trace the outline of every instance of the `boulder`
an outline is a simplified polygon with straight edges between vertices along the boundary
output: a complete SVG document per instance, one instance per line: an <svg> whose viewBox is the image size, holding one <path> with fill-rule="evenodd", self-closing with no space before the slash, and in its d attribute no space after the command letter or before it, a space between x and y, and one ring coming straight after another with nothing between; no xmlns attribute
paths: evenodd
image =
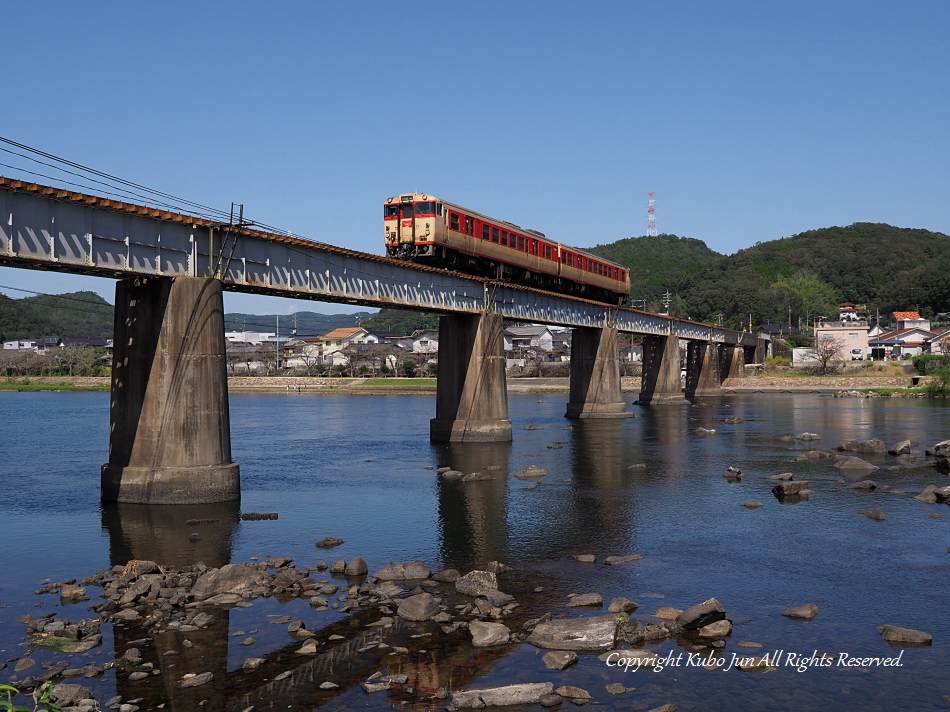
<svg viewBox="0 0 950 712"><path fill-rule="evenodd" d="M62 603L77 602L84 599L88 600L86 596L86 589L76 585L62 584L59 591L60 597Z"/></svg>
<svg viewBox="0 0 950 712"><path fill-rule="evenodd" d="M617 616L612 614L602 616L552 620L538 623L528 638L528 642L537 647L550 650L566 650L578 652L600 652L612 649L615 644L618 625Z"/></svg>
<svg viewBox="0 0 950 712"><path fill-rule="evenodd" d="M451 700L453 707L460 709L481 709L487 707L496 707L520 705L539 705L543 696L553 695L554 687L553 683L547 683L531 683L511 685L503 687L458 692L453 694Z"/></svg>
<svg viewBox="0 0 950 712"><path fill-rule="evenodd" d="M506 644L509 640L511 631L508 627L500 623L473 621L469 625L469 630L472 636L472 643L474 647L488 647Z"/></svg>
<svg viewBox="0 0 950 712"><path fill-rule="evenodd" d="M266 658L247 658L244 662L242 666L243 670L248 672L256 670L266 662Z"/></svg>
<svg viewBox="0 0 950 712"><path fill-rule="evenodd" d="M807 432L804 432L796 436L796 439L800 441L813 441L822 439L819 434Z"/></svg>
<svg viewBox="0 0 950 712"><path fill-rule="evenodd" d="M534 480L541 479L548 475L548 471L536 465L530 465L513 473L515 478L523 480Z"/></svg>
<svg viewBox="0 0 950 712"><path fill-rule="evenodd" d="M878 439L871 439L865 441L859 442L856 448L856 451L863 454L884 454L887 449L885 443Z"/></svg>
<svg viewBox="0 0 950 712"><path fill-rule="evenodd" d="M764 504L760 502L753 500L749 500L741 503L740 505L748 508L753 509L764 506Z"/></svg>
<svg viewBox="0 0 950 712"><path fill-rule="evenodd" d="M577 561L581 563L595 563L596 559L596 556L592 554L579 554L572 557Z"/></svg>
<svg viewBox="0 0 950 712"><path fill-rule="evenodd" d="M471 596L482 596L486 594L490 591L497 590L498 585L496 575L491 572L475 570L464 576L459 577L455 582L456 590L460 593Z"/></svg>
<svg viewBox="0 0 950 712"><path fill-rule="evenodd" d="M676 621L679 615L683 613L682 610L667 606L665 606L658 609L655 613L655 617L665 620Z"/></svg>
<svg viewBox="0 0 950 712"><path fill-rule="evenodd" d="M914 498L925 503L933 504L937 502L937 498L934 493L937 488L932 485L928 485Z"/></svg>
<svg viewBox="0 0 950 712"><path fill-rule="evenodd" d="M94 699L93 693L90 689L78 684L62 683L53 686L50 696L51 701L62 707L76 705L80 700L87 699Z"/></svg>
<svg viewBox="0 0 950 712"><path fill-rule="evenodd" d="M888 450L888 454L896 456L908 454L911 452L912 445L910 440L903 440Z"/></svg>
<svg viewBox="0 0 950 712"><path fill-rule="evenodd" d="M789 481L793 480L793 473L790 472L768 475L767 479L771 480L780 481Z"/></svg>
<svg viewBox="0 0 950 712"><path fill-rule="evenodd" d="M603 599L601 594L597 593L590 593L586 594L580 594L570 598L566 605L569 607L601 607L603 604Z"/></svg>
<svg viewBox="0 0 950 712"><path fill-rule="evenodd" d="M633 561L642 560L645 556L638 554L631 555L608 556L604 559L604 563L609 566L622 564Z"/></svg>
<svg viewBox="0 0 950 712"><path fill-rule="evenodd" d="M197 601L201 601L223 593L252 593L258 589L266 587L270 584L270 575L251 564L227 564L218 569L210 569L199 577L190 591Z"/></svg>
<svg viewBox="0 0 950 712"><path fill-rule="evenodd" d="M477 472L473 472L465 475L462 479L463 482L470 482L491 480L495 479L492 476L486 473Z"/></svg>
<svg viewBox="0 0 950 712"><path fill-rule="evenodd" d="M895 626L885 625L877 628L878 631L884 639L890 643L905 643L923 645L928 645L932 644L932 638L931 634L919 630L897 627Z"/></svg>
<svg viewBox="0 0 950 712"><path fill-rule="evenodd" d="M341 545L346 542L342 539L330 537L328 536L323 539L315 544L316 547L323 548L333 548L337 546Z"/></svg>
<svg viewBox="0 0 950 712"><path fill-rule="evenodd" d="M573 701L588 701L592 698L589 692L581 688L574 686L563 686L556 689L554 693L561 697L569 699Z"/></svg>
<svg viewBox="0 0 950 712"><path fill-rule="evenodd" d="M851 452L856 451L858 445L858 441L854 440L848 440L843 443L839 444L835 449L839 451L846 452Z"/></svg>
<svg viewBox="0 0 950 712"><path fill-rule="evenodd" d="M400 601L397 608L397 614L404 619L412 621L425 621L431 619L441 611L438 603L432 595L428 593L422 593L411 596Z"/></svg>
<svg viewBox="0 0 950 712"><path fill-rule="evenodd" d="M496 590L486 592L485 596L492 606L500 608L512 602L514 599L513 595L506 594Z"/></svg>
<svg viewBox="0 0 950 712"><path fill-rule="evenodd" d="M880 468L860 458L854 457L841 457L833 464L838 469L854 475L864 472L871 472Z"/></svg>
<svg viewBox="0 0 950 712"><path fill-rule="evenodd" d="M445 480L449 481L456 480L462 480L466 474L457 470L449 469L444 472L440 473L440 477Z"/></svg>
<svg viewBox="0 0 950 712"><path fill-rule="evenodd" d="M732 466L729 466L726 470L721 476L731 482L738 482L745 476L740 469Z"/></svg>
<svg viewBox="0 0 950 712"><path fill-rule="evenodd" d="M391 581L406 580L425 579L430 576L431 571L427 568L417 559L407 563L397 562L389 562L381 569L374 574L374 578L380 581Z"/></svg>
<svg viewBox="0 0 950 712"><path fill-rule="evenodd" d="M800 495L802 491L808 489L808 481L782 481L775 485L771 491L777 497L781 498L793 495Z"/></svg>
<svg viewBox="0 0 950 712"><path fill-rule="evenodd" d="M202 686L209 683L213 678L213 672L205 672L198 674L188 674L183 677L179 685L179 688L186 689Z"/></svg>
<svg viewBox="0 0 950 712"><path fill-rule="evenodd" d="M345 570L346 566L346 560L339 560L332 563L329 570L331 574L343 574Z"/></svg>
<svg viewBox="0 0 950 712"><path fill-rule="evenodd" d="M545 654L542 658L542 660L547 668L557 670L563 670L577 663L578 657L576 653L572 651L552 651Z"/></svg>
<svg viewBox="0 0 950 712"><path fill-rule="evenodd" d="M782 612L781 615L790 618L805 620L813 620L820 610L817 605L810 603L806 604L791 608Z"/></svg>
<svg viewBox="0 0 950 712"><path fill-rule="evenodd" d="M368 567L366 562L361 558L357 557L348 562L344 570L344 574L347 576L362 576L368 574Z"/></svg>
<svg viewBox="0 0 950 712"><path fill-rule="evenodd" d="M684 630L696 630L717 621L726 619L726 613L724 608L720 602L715 598L711 598L704 602L691 607L684 611L676 618L675 622Z"/></svg>
<svg viewBox="0 0 950 712"><path fill-rule="evenodd" d="M861 511L866 517L879 521L883 521L886 519L886 515L880 508L876 508L876 509L868 511Z"/></svg>
<svg viewBox="0 0 950 712"><path fill-rule="evenodd" d="M454 569L446 569L432 576L432 580L444 583L454 583L460 576L460 572Z"/></svg>
<svg viewBox="0 0 950 712"><path fill-rule="evenodd" d="M859 490L871 491L877 489L878 485L874 481L870 480L863 480L856 483L847 486L846 488L852 489Z"/></svg>
<svg viewBox="0 0 950 712"><path fill-rule="evenodd" d="M738 424L744 422L743 418L736 416L732 416L725 418L723 422L727 424Z"/></svg>
<svg viewBox="0 0 950 712"><path fill-rule="evenodd" d="M608 607L608 611L612 613L631 613L639 608L640 605L623 597L618 597L613 599L612 599Z"/></svg>
<svg viewBox="0 0 950 712"><path fill-rule="evenodd" d="M950 440L946 440L938 443L926 450L926 455L931 456L950 457Z"/></svg>
<svg viewBox="0 0 950 712"><path fill-rule="evenodd" d="M710 623L699 628L695 631L698 636L706 638L723 638L731 634L732 630L732 622L726 619Z"/></svg>

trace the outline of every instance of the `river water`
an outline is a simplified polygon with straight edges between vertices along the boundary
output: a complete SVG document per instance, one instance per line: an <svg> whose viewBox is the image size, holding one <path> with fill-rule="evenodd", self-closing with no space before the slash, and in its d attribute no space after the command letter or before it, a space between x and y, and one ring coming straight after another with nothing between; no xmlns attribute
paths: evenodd
<svg viewBox="0 0 950 712"><path fill-rule="evenodd" d="M478 688L545 680L585 688L605 709L646 710L673 701L682 710L935 710L949 707L950 622L944 614L950 602L950 515L946 505L927 505L913 498L926 484L945 485L947 475L885 455L865 457L882 468L869 476L884 488L865 493L843 487L851 480L826 462L795 461L796 455L851 439L916 440L915 453L950 436L950 404L919 400L847 399L791 394L729 396L693 406L638 408L632 420L569 422L563 418L567 394L509 395L515 439L511 444L432 445L427 438L435 401L431 395L231 394L233 458L241 464L242 502L199 509L100 505L99 466L108 458L108 393L0 393L2 438L0 536L4 544L0 588L0 663L27 652L20 615L53 613L75 621L90 616L87 603L60 606L58 597L33 594L42 582L78 579L134 558L215 566L271 556L293 556L299 567L361 555L373 572L389 561L422 560L433 572L447 566L465 571L497 559L517 569L500 587L517 593L525 613L551 611L555 617L598 614L565 607L570 592L628 597L642 606L633 616L647 622L661 605L682 609L716 596L736 623L722 656L824 652L862 657L897 656L876 630L886 624L925 630L933 635L933 647L904 649L900 668L780 668L766 674L671 666L660 672L623 672L586 655L569 671L549 671L528 643L479 653L460 643L413 649L396 671L408 673L419 691L442 686ZM380 666L372 660L324 694L313 684L278 687L267 675L251 680L240 668L245 657L281 656L282 671L303 663L279 652L290 642L283 626L268 626L266 617L286 614L305 619L310 629L348 624L341 613L316 613L303 602L270 599L231 612L195 638L198 664L216 672L209 709L241 709L240 700L256 699L256 709L437 709L441 705L394 693L366 694L359 683ZM102 702L118 692L146 709L188 710L200 697L179 698L174 690L180 670L131 684L114 670L84 682ZM810 481L814 496L796 504L779 503L766 476L787 471ZM496 480L470 483L440 482L429 467L445 464L469 472L497 465ZM105 644L91 658L104 663L129 641L104 626ZM551 473L534 490L511 474L532 463ZM822 610L811 622L785 619L781 610L812 602ZM614 554L642 554L643 560L609 568L598 562ZM277 521L240 521L240 512L277 512ZM729 483L720 475L731 465L746 473L741 483ZM328 535L346 542L329 552L313 545ZM613 681L635 689L613 697L603 687ZM788 437L807 430L823 440L804 444ZM38 649L31 653L41 664L64 658ZM879 507L887 520L875 521L856 512ZM581 564L571 557L582 552L597 555L598 564ZM217 525L185 526L190 517L219 519ZM672 640L649 649L687 653ZM257 630L252 647L237 644L249 630ZM739 505L748 499L765 503L754 511ZM12 663L0 673L0 682L15 676ZM724 424L726 416L742 417L742 424Z"/></svg>

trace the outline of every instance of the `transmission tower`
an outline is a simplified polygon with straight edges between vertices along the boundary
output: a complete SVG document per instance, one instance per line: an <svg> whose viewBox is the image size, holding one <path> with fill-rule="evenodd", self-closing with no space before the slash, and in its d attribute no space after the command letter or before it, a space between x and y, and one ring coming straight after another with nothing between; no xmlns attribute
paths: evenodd
<svg viewBox="0 0 950 712"><path fill-rule="evenodd" d="M656 222L655 217L655 205L654 192L648 193L649 199L647 214L648 215L647 228L647 236L657 236Z"/></svg>

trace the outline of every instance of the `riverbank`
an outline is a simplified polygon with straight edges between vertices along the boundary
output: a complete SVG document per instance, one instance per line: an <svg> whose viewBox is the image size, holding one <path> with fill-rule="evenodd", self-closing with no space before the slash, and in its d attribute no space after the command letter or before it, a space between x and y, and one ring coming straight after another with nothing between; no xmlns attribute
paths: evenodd
<svg viewBox="0 0 950 712"><path fill-rule="evenodd" d="M313 393L393 394L398 393L436 393L436 378L343 378L280 376L243 377L228 377L228 386L231 391L289 391ZM867 389L903 389L912 386L911 376L838 376L755 376L727 379L723 384L724 393L835 393L841 391L861 391ZM27 391L109 391L111 377L69 377L55 376L0 380L0 390ZM570 388L569 378L507 378L507 390L511 393L568 393ZM642 385L640 377L621 377L621 388L624 393L638 394Z"/></svg>

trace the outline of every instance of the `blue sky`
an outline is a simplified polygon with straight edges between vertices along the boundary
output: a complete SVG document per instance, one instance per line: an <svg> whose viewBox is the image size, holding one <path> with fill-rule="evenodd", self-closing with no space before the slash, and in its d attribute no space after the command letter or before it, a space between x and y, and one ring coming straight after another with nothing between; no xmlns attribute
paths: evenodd
<svg viewBox="0 0 950 712"><path fill-rule="evenodd" d="M449 3L316 2L10 3L4 9L1 135L139 183L221 209L243 201L247 216L321 241L381 254L384 198L411 190L426 192L582 247L646 233L647 192L655 191L658 230L699 239L723 253L809 229L867 221L950 232L947 192L950 177L949 2L744 2L503 2ZM114 286L109 281L0 268L0 284L47 292L95 289L112 301ZM229 294L226 309L256 313L344 310L336 305Z"/></svg>

